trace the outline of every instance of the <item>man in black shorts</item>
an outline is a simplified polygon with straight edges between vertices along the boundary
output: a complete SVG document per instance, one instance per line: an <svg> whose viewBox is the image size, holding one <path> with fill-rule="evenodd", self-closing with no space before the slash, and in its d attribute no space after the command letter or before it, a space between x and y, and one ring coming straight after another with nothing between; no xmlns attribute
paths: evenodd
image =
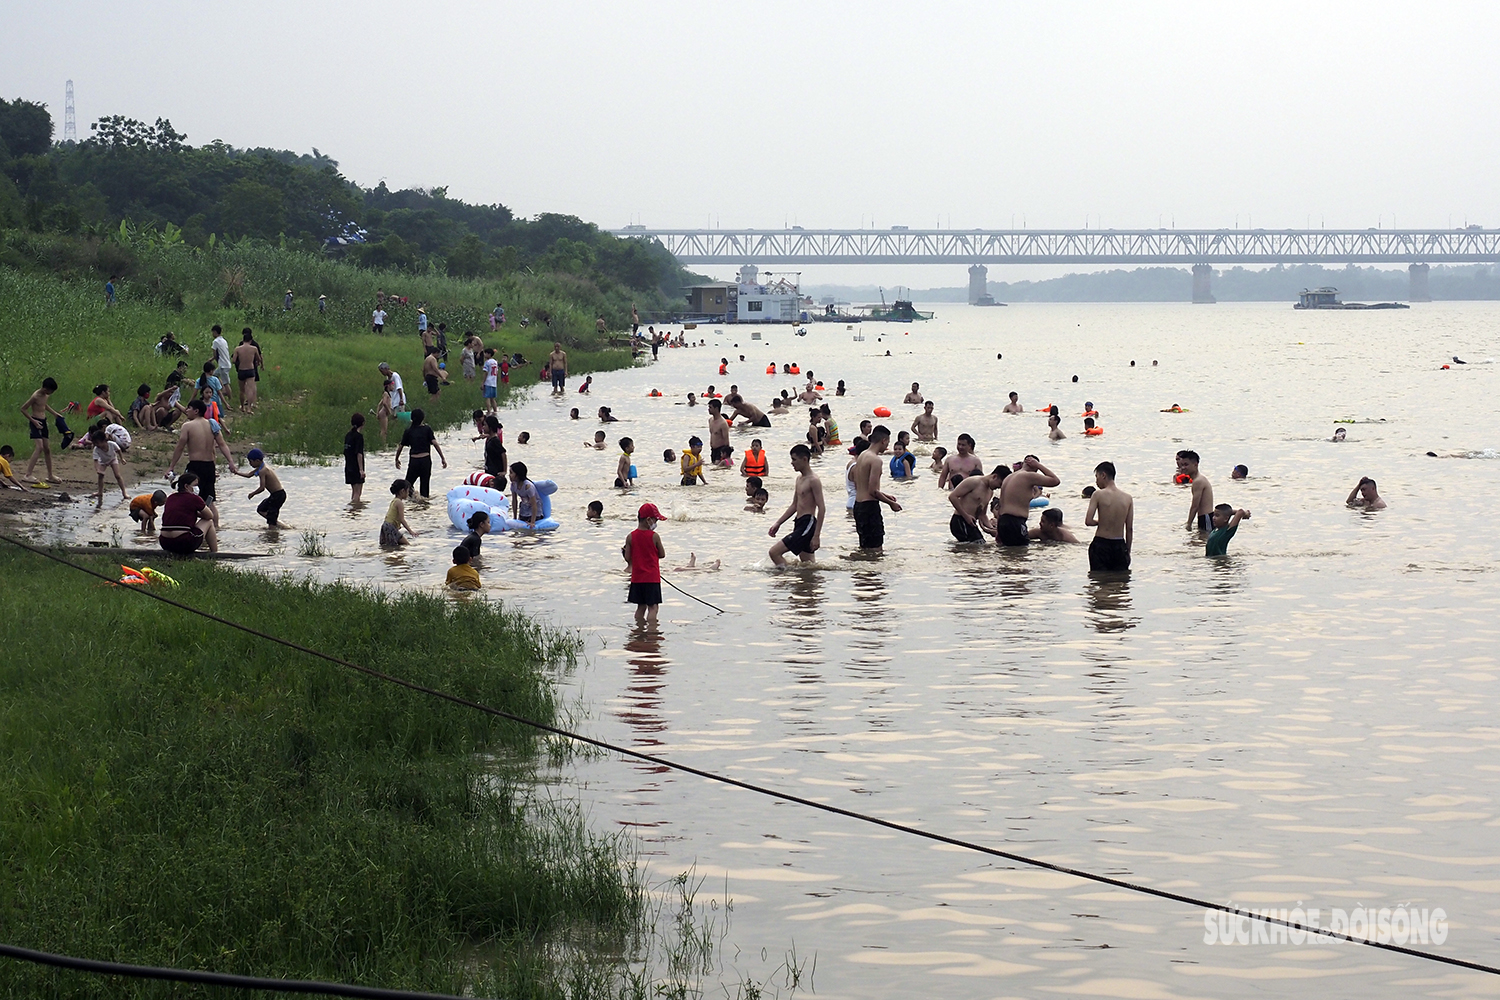
<svg viewBox="0 0 1500 1000"><path fill-rule="evenodd" d="M1049 488L1059 485L1060 480L1043 465L1035 455L1027 455L1021 470L1015 471L1005 478L1001 488L1001 510L996 520L996 538L999 545L1010 547L1022 547L1030 543L1027 523L1034 486Z"/></svg>
<svg viewBox="0 0 1500 1000"><path fill-rule="evenodd" d="M884 533L883 516L879 504L886 503L894 513L901 511L901 505L891 496L879 490L881 473L886 464L882 456L889 444L890 432L883 424L872 428L868 446L857 458L851 477L856 489L855 503L853 513L860 549L878 552L883 548Z"/></svg>
<svg viewBox="0 0 1500 1000"><path fill-rule="evenodd" d="M1112 462L1105 461L1096 466L1096 490L1091 496L1085 522L1086 526L1097 526L1096 535L1089 547L1090 570L1121 572L1130 570L1133 535L1133 498L1115 485L1116 469Z"/></svg>
<svg viewBox="0 0 1500 1000"><path fill-rule="evenodd" d="M989 514L990 502L995 490L1001 488L1010 471L1005 465L997 465L988 476L973 475L963 478L948 495L949 501L956 511L950 520L950 530L956 540L962 543L982 542L986 531L993 534L995 529Z"/></svg>
<svg viewBox="0 0 1500 1000"><path fill-rule="evenodd" d="M781 525L790 518L795 518L792 531L787 537L776 542L768 552L775 566L785 566L785 554L796 555L803 564L813 563L815 551L820 547L821 526L827 516L821 481L811 470L811 452L805 445L797 444L790 451L792 465L799 477L794 488L794 495L787 509L770 528L769 535L774 538Z"/></svg>

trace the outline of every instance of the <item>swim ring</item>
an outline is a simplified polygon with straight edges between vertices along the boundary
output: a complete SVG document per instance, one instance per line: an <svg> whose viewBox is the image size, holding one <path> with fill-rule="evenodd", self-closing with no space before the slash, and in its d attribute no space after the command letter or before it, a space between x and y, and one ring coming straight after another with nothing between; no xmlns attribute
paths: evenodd
<svg viewBox="0 0 1500 1000"><path fill-rule="evenodd" d="M1050 499L1045 496L1040 496L1032 499L1028 505L1032 508L1043 508L1050 505Z"/></svg>
<svg viewBox="0 0 1500 1000"><path fill-rule="evenodd" d="M509 513L509 500L505 494L490 487L464 484L449 489L447 496L448 516L453 526L460 531L468 532L468 520L474 513L482 511L490 515L492 531L503 531L506 527L506 520Z"/></svg>
<svg viewBox="0 0 1500 1000"><path fill-rule="evenodd" d="M553 531L561 525L551 515L551 505L550 496L557 491L557 484L550 480L530 480L536 489L540 499L540 508L534 531ZM509 509L509 499L507 499L504 514L501 515L505 527L511 530L533 530L525 518L516 519L508 517ZM525 507L518 509L518 513L525 513Z"/></svg>
<svg viewBox="0 0 1500 1000"><path fill-rule="evenodd" d="M495 477L485 472L473 472L464 480L462 485L469 486L477 486L493 488L495 480Z"/></svg>
<svg viewBox="0 0 1500 1000"><path fill-rule="evenodd" d="M1173 478L1174 484L1181 485L1190 484L1192 481L1192 477L1185 473L1177 473Z"/></svg>
<svg viewBox="0 0 1500 1000"><path fill-rule="evenodd" d="M874 416L884 418L892 416L892 412L888 407L878 406L872 410Z"/></svg>

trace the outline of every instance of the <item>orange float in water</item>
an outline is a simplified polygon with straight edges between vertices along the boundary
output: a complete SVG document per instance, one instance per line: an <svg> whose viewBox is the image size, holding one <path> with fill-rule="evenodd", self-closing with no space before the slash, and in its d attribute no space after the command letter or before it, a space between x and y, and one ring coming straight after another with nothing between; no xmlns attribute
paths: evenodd
<svg viewBox="0 0 1500 1000"><path fill-rule="evenodd" d="M1185 473L1177 473L1173 480L1175 484L1180 485L1190 484L1192 481L1192 477Z"/></svg>
<svg viewBox="0 0 1500 1000"><path fill-rule="evenodd" d="M874 416L883 418L892 416L892 411L888 408L883 406L879 406L874 408L872 412Z"/></svg>

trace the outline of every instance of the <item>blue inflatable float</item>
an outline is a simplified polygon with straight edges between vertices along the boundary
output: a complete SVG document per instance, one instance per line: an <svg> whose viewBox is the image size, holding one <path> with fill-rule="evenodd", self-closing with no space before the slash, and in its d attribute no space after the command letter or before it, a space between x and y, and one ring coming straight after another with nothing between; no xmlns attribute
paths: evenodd
<svg viewBox="0 0 1500 1000"><path fill-rule="evenodd" d="M468 519L475 513L481 511L490 514L492 532L508 530L532 530L526 518L510 519L511 498L506 494L492 488L474 485L458 485L449 490L447 496L449 519L457 530L468 532ZM551 480L532 480L540 499L540 507L534 531L554 531L560 525L551 515L550 497L558 487ZM530 513L523 503L518 513L526 515Z"/></svg>

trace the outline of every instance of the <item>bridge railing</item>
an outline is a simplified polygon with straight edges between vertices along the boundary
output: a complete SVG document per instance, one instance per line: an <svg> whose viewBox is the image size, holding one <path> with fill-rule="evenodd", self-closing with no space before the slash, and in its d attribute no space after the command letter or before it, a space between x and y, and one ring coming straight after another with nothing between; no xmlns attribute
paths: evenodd
<svg viewBox="0 0 1500 1000"><path fill-rule="evenodd" d="M768 265L865 263L1101 264L1487 263L1500 260L1500 229L1322 230L862 230L644 229L614 230L616 236L656 239L684 264L764 264Z"/></svg>

